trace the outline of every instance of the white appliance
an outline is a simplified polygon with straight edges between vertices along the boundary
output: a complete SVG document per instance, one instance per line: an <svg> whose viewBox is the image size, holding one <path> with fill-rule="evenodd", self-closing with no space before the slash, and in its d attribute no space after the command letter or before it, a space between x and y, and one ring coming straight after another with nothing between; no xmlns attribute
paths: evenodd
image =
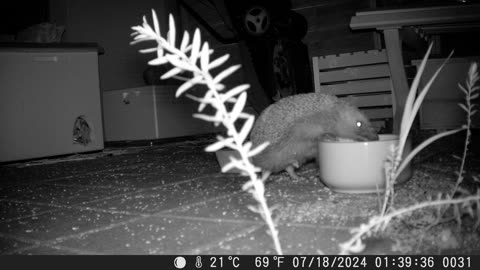
<svg viewBox="0 0 480 270"><path fill-rule="evenodd" d="M140 87L103 92L103 108L105 137L105 141L124 141L147 140L188 136L216 132L212 123L197 119L192 116L197 110L199 105L196 101L183 97L175 98L175 92L179 86L170 86L151 85ZM212 109L208 108L204 112L211 114ZM200 97L202 92L195 95Z"/></svg>
<svg viewBox="0 0 480 270"><path fill-rule="evenodd" d="M0 46L0 162L4 162L83 152L104 149L98 66L98 50L96 46L78 44L78 46L70 46L60 45L38 47L25 45L21 46ZM76 125L78 130L74 131Z"/></svg>
<svg viewBox="0 0 480 270"><path fill-rule="evenodd" d="M440 130L457 128L466 123L467 114L460 107L458 103L465 103L465 95L460 89L458 84L465 86L465 83L471 63L475 62L480 63L480 57L474 55L473 57L453 58L449 59L446 64L436 78L425 98L420 109L420 125L422 129L435 129ZM446 59L428 59L424 72L421 77L419 91L423 88L436 71L443 63ZM480 126L480 116L477 112L472 118L472 124L475 128ZM415 60L411 63L419 68L421 60ZM473 102L478 105L479 103L478 99Z"/></svg>

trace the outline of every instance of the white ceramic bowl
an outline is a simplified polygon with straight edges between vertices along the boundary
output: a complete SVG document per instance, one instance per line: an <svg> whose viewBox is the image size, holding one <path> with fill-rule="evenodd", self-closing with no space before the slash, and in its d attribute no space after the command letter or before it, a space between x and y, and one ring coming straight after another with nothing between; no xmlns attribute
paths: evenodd
<svg viewBox="0 0 480 270"><path fill-rule="evenodd" d="M398 135L384 134L386 135L379 135L379 140L363 142L323 141L318 144L319 155L317 159L319 167L320 178L324 184L334 191L346 193L369 193L381 191L385 190L385 181L384 162L390 151L391 144L398 144ZM398 178L396 183L403 183L411 177L412 173L410 163ZM407 141L405 154L410 152L411 146L409 141Z"/></svg>

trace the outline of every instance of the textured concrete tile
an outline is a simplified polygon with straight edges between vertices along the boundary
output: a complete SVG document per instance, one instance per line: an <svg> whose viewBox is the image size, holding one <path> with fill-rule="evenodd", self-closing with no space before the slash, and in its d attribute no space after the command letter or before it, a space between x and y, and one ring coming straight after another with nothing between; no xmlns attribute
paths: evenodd
<svg viewBox="0 0 480 270"><path fill-rule="evenodd" d="M60 205L70 205L82 203L107 197L120 194L131 192L131 189L123 188L111 188L80 186L67 186L44 184L40 184L38 185L29 185L17 186L2 196L5 199L10 199L21 200L30 202L45 203Z"/></svg>
<svg viewBox="0 0 480 270"><path fill-rule="evenodd" d="M239 191L243 182L216 177L204 177L181 183L151 189L138 193L132 194L128 194L114 198L85 204L85 206L96 208L125 211L133 213L154 213L194 203L196 203L233 193Z"/></svg>
<svg viewBox="0 0 480 270"><path fill-rule="evenodd" d="M19 196L24 189L28 188L28 185L17 183L2 183L2 185L0 185L0 200L9 199L14 198Z"/></svg>
<svg viewBox="0 0 480 270"><path fill-rule="evenodd" d="M278 228L280 244L284 254L289 255L310 254L315 255L321 252L325 254L334 254L338 253L338 243L347 239L348 235L348 231L309 226L281 226ZM277 254L273 241L267 229L266 224L254 230L238 235L229 239L195 251L200 254L237 254L241 255L258 254L272 255Z"/></svg>
<svg viewBox="0 0 480 270"><path fill-rule="evenodd" d="M84 175L76 176L50 182L48 184L61 185L79 185L91 187L95 186L99 187L120 188L129 188L134 189L149 188L162 185L162 183L169 182L174 182L175 180L179 180L180 177L176 175L161 175L130 173L93 173Z"/></svg>
<svg viewBox="0 0 480 270"><path fill-rule="evenodd" d="M233 223L222 223L206 220L197 220L156 217L150 217L106 230L66 240L57 244L60 246L106 254L182 254L187 250L191 250L195 247L200 246L207 245L212 242L217 242L243 228L246 225Z"/></svg>
<svg viewBox="0 0 480 270"><path fill-rule="evenodd" d="M47 159L35 160L0 166L0 174L4 177L3 182L24 182L28 183L33 182L48 181L54 179L62 178L74 175L78 175L100 171L115 170L137 165L145 163L151 160L139 155L105 156L98 154L98 158L88 159L89 154L84 155L61 157L54 157Z"/></svg>
<svg viewBox="0 0 480 270"><path fill-rule="evenodd" d="M269 206L277 205L275 216L279 218L280 224L290 223L305 224L311 224L335 227L348 227L355 226L369 217L379 212L379 199L377 194L351 194L337 193L332 191L323 185L315 173L316 169L310 164L303 168L301 168L299 172L300 179L295 180L290 178L287 174L275 175L271 180L267 182L265 195Z"/></svg>
<svg viewBox="0 0 480 270"><path fill-rule="evenodd" d="M9 238L1 237L0 235L0 255L10 253L12 250L24 248L32 245L32 244L13 239Z"/></svg>
<svg viewBox="0 0 480 270"><path fill-rule="evenodd" d="M284 243L284 250L285 254L322 254L320 253L329 254L338 254L339 250L338 245L343 242L349 239L350 235L349 230L340 228L326 228L319 226L310 227L296 226L280 226L279 231L280 241Z"/></svg>
<svg viewBox="0 0 480 270"><path fill-rule="evenodd" d="M8 220L17 219L25 217L33 216L42 213L52 211L58 211L59 208L46 205L41 205L29 203L23 203L7 201L0 201L0 222L4 222Z"/></svg>
<svg viewBox="0 0 480 270"><path fill-rule="evenodd" d="M167 212L170 215L201 217L214 219L229 220L248 221L261 222L263 221L259 214L255 213L248 209L249 205L256 206L259 204L253 199L252 194L242 191L237 194L231 196L225 197L199 204L190 205Z"/></svg>
<svg viewBox="0 0 480 270"><path fill-rule="evenodd" d="M21 219L0 223L0 234L9 235L26 239L45 241L83 232L106 226L130 219L132 216L121 214L116 214L99 212L88 210L66 209Z"/></svg>
<svg viewBox="0 0 480 270"><path fill-rule="evenodd" d="M37 182L50 179L54 179L68 176L72 174L72 170L58 169L52 169L53 166L40 166L20 168L13 167L13 165L8 166L0 166L0 175L2 175L2 183L24 183Z"/></svg>
<svg viewBox="0 0 480 270"><path fill-rule="evenodd" d="M27 249L23 249L17 252L14 252L13 255L82 255L83 253L65 249L53 247L45 246L38 246Z"/></svg>
<svg viewBox="0 0 480 270"><path fill-rule="evenodd" d="M174 174L201 175L220 172L220 168L216 160L215 154L202 152L204 151L189 151L173 150L166 154L159 156L153 156L148 159L149 163L142 163L122 168L118 168L113 170L109 170L109 172L118 173L130 173L153 174L159 175L164 174Z"/></svg>

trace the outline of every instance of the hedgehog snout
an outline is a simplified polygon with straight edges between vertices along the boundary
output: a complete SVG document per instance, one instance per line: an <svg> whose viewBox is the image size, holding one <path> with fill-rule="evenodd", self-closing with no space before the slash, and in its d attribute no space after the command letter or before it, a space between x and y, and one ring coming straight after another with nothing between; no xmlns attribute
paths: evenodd
<svg viewBox="0 0 480 270"><path fill-rule="evenodd" d="M366 127L359 129L359 132L357 133L359 142L360 141L376 141L379 139L378 135L375 130L371 127Z"/></svg>

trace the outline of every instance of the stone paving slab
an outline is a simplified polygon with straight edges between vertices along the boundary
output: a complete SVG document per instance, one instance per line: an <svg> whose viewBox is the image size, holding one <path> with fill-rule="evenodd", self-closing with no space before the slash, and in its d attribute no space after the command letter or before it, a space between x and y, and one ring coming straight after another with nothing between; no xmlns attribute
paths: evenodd
<svg viewBox="0 0 480 270"><path fill-rule="evenodd" d="M104 230L63 241L56 244L63 247L71 247L103 254L187 254L191 247L199 246L218 241L228 235L230 235L243 228L243 224L222 222L206 219L202 220L173 218L157 216L152 216L117 226Z"/></svg>
<svg viewBox="0 0 480 270"><path fill-rule="evenodd" d="M54 242L66 237L83 233L88 231L93 230L123 221L133 219L131 215L93 211L85 209L82 210L67 208L59 210L24 218L0 223L0 234L11 236L13 238L25 239L34 242Z"/></svg>
<svg viewBox="0 0 480 270"><path fill-rule="evenodd" d="M210 140L189 141L143 146L107 148L104 152L85 155L12 164L0 165L0 254L231 254L275 254L272 240L260 215L251 211L248 207L256 204L251 195L241 189L247 179L234 174L222 174L214 154L203 151ZM300 180L291 179L286 173L275 174L267 181L266 196L269 207L274 207L273 216L277 222L284 254L337 254L339 244L351 236L350 229L366 221L379 210L379 197L375 194L341 194L330 191L319 179L314 162L299 169ZM458 166L454 159L440 158L430 155L427 162L416 167L414 178L426 180L409 183L398 190L398 204L410 204L409 190L417 191L420 201L445 189L449 184L447 180ZM382 254L399 253L397 240L387 237L368 238L365 254ZM440 240L434 234L417 244L419 252L446 253L463 252L459 249L437 246ZM475 167L470 160L467 165L470 169ZM472 252L479 250L472 242ZM469 233L459 230L452 233ZM413 228L417 234L422 229ZM473 178L467 173L467 180ZM472 241L478 239L472 234Z"/></svg>
<svg viewBox="0 0 480 270"><path fill-rule="evenodd" d="M94 202L84 204L84 206L100 209L122 211L139 214L152 214L163 211L184 206L195 203L209 200L236 192L241 188L241 183L233 181L227 181L223 178L206 176L175 183L167 184L159 187L153 188L132 194L127 194L104 200L98 200Z"/></svg>
<svg viewBox="0 0 480 270"><path fill-rule="evenodd" d="M9 190L2 195L2 199L6 199L29 202L53 204L54 205L71 205L83 203L114 195L127 193L132 191L131 189L123 188L108 188L100 187L59 185L45 184L33 184L31 185L22 185L10 190Z"/></svg>

